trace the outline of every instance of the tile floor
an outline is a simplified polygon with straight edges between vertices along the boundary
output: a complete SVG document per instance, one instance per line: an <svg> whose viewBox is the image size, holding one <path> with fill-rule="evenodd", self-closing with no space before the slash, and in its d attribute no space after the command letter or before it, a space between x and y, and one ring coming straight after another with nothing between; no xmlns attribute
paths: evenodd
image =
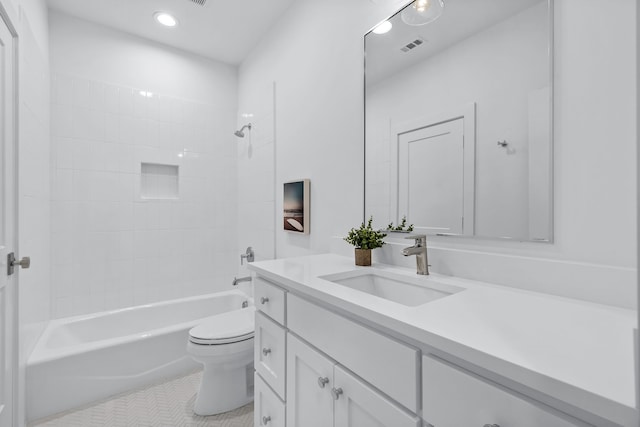
<svg viewBox="0 0 640 427"><path fill-rule="evenodd" d="M236 410L216 416L204 417L195 415L192 410L201 377L201 370L182 377L115 396L107 400L100 401L84 407L39 420L29 427L217 427L253 427L253 403Z"/></svg>

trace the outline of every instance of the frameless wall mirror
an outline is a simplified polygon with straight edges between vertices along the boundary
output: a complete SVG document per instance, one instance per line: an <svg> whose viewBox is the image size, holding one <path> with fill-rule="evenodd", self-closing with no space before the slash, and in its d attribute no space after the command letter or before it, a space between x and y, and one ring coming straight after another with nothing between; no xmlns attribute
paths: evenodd
<svg viewBox="0 0 640 427"><path fill-rule="evenodd" d="M415 226L415 231L429 234L511 239L526 241L552 241L553 196L552 55L552 0L415 0L365 36L365 218L373 215L378 226L399 222L404 217Z"/></svg>

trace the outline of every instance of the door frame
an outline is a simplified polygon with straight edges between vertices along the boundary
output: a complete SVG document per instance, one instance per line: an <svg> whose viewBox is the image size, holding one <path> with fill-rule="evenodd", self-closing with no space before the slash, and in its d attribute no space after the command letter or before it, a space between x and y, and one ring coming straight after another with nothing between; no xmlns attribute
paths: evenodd
<svg viewBox="0 0 640 427"><path fill-rule="evenodd" d="M475 193L476 133L476 102L471 102L457 108L427 117L416 118L391 125L389 140L391 144L390 163L390 203L392 220L397 223L401 221L399 207L399 170L398 165L400 136L406 133L463 118L464 135L463 140L464 155L463 164L463 187L464 195L462 236L473 236L475 232Z"/></svg>
<svg viewBox="0 0 640 427"><path fill-rule="evenodd" d="M14 157L13 180L13 200L8 201L13 211L14 222L13 227L13 242L9 242L15 253L19 253L18 243L19 221L19 205L19 175L18 171L19 159L19 33L17 29L18 16L11 3L5 0L0 0L0 18L7 27L12 37L13 75L13 86L11 94L13 101L13 131L12 140ZM19 412L20 406L20 397L19 328L19 274L14 274L11 296L12 315L11 358L11 408L12 426L25 421Z"/></svg>

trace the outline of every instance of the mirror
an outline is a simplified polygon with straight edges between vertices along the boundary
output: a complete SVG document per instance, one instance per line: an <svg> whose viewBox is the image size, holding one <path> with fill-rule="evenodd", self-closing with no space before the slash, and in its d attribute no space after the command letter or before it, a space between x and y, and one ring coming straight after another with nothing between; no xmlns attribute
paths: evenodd
<svg viewBox="0 0 640 427"><path fill-rule="evenodd" d="M415 231L430 234L551 242L553 211L551 9L550 0L415 0L387 20L392 26L385 34L380 26L365 35L365 219L372 215L377 225L383 228L390 222L397 224L406 216L408 224L414 224Z"/></svg>

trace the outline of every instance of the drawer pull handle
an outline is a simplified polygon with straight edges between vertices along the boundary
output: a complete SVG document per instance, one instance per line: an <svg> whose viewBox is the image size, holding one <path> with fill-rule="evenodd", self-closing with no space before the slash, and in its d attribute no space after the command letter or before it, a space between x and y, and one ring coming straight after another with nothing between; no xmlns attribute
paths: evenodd
<svg viewBox="0 0 640 427"><path fill-rule="evenodd" d="M269 348L264 348L263 347L262 352L264 356L268 356L271 352L271 349Z"/></svg>
<svg viewBox="0 0 640 427"><path fill-rule="evenodd" d="M262 305L265 305L268 301L269 303L269 298L267 297L261 297L260 301Z"/></svg>
<svg viewBox="0 0 640 427"><path fill-rule="evenodd" d="M497 424L486 424L482 427L501 427Z"/></svg>
<svg viewBox="0 0 640 427"><path fill-rule="evenodd" d="M318 380L318 384L320 388L324 388L326 384L330 383L329 382L329 379L326 377L319 377Z"/></svg>
<svg viewBox="0 0 640 427"><path fill-rule="evenodd" d="M262 423L263 425L267 425L271 420L271 417L269 416L263 416L262 419Z"/></svg>
<svg viewBox="0 0 640 427"><path fill-rule="evenodd" d="M335 400L338 400L340 396L341 394L342 396L343 392L342 388L332 388L331 392Z"/></svg>

